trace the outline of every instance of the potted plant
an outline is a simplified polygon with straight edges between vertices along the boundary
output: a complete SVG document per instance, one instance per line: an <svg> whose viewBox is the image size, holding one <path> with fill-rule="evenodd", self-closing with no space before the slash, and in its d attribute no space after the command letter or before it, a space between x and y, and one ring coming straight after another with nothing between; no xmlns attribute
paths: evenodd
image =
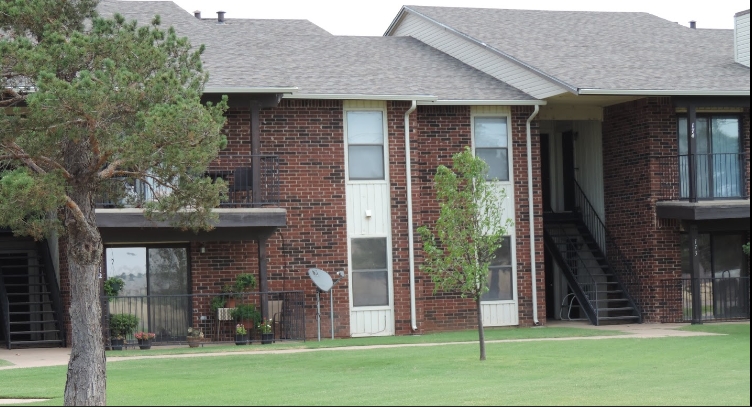
<svg viewBox="0 0 752 407"><path fill-rule="evenodd" d="M261 318L261 316L259 312L256 308L254 304L240 304L235 307L230 313L232 318L237 321L237 323L252 327L256 325Z"/></svg>
<svg viewBox="0 0 752 407"><path fill-rule="evenodd" d="M124 280L118 277L110 277L105 280L103 285L104 287L104 293L107 298L108 296L108 301L112 301L113 297L117 297L124 286L125 283Z"/></svg>
<svg viewBox="0 0 752 407"><path fill-rule="evenodd" d="M138 332L133 335L137 340L141 350L146 350L151 348L151 341L156 337L155 333L143 332Z"/></svg>
<svg viewBox="0 0 752 407"><path fill-rule="evenodd" d="M236 327L235 344L238 345L244 345L248 344L247 331L245 327L241 324L237 324Z"/></svg>
<svg viewBox="0 0 752 407"><path fill-rule="evenodd" d="M186 339L189 347L194 348L199 346L203 342L204 338L204 334L200 328L188 327L188 334Z"/></svg>
<svg viewBox="0 0 752 407"><path fill-rule="evenodd" d="M269 319L264 318L261 322L258 323L257 328L261 334L261 344L272 344L274 337L272 330L272 325L273 321Z"/></svg>
<svg viewBox="0 0 752 407"><path fill-rule="evenodd" d="M229 308L234 308L236 303L236 299L241 298L243 293L247 292L256 287L256 280L253 274L243 273L237 275L235 283L224 285L222 291L227 296L226 305Z"/></svg>
<svg viewBox="0 0 752 407"><path fill-rule="evenodd" d="M122 350L124 343L126 337L134 332L138 325L139 320L135 315L127 314L111 314L109 321L111 348L114 350Z"/></svg>

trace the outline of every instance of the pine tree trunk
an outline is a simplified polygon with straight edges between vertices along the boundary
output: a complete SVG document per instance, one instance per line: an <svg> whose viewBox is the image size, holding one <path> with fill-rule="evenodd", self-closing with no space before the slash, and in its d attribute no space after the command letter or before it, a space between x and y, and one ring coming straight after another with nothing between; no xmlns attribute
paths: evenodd
<svg viewBox="0 0 752 407"><path fill-rule="evenodd" d="M478 323L479 344L480 348L480 361L486 361L486 355L485 342L483 320L482 315L481 300L479 296L476 300L476 304Z"/></svg>
<svg viewBox="0 0 752 407"><path fill-rule="evenodd" d="M92 195L90 192L77 195L71 194L70 197L77 203L87 221L76 220L70 209L66 210L66 223L68 234L67 256L70 277L71 303L69 311L71 319L72 345L64 397L64 405L93 405L102 406L106 405L106 362L101 325L101 307L99 297L99 283L98 274L103 252L102 242L96 224Z"/></svg>

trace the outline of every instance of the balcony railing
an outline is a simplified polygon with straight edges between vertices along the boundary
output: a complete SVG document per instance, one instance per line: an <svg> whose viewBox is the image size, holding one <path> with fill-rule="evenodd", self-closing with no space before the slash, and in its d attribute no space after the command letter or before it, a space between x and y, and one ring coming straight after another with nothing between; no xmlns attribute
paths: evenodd
<svg viewBox="0 0 752 407"><path fill-rule="evenodd" d="M188 328L200 329L203 334L203 343L229 343L235 341L237 323L244 325L252 342L258 343L260 335L255 326L261 316L263 302L271 322L274 341L305 341L305 330L304 293L299 291L276 292L231 294L158 295L134 296L102 297L103 321L104 337L109 347L111 338L109 326L110 316L116 314L129 314L138 317L138 325L134 332L150 332L155 334L152 345L168 345L183 344L187 342ZM137 340L131 332L124 338L126 346L137 346Z"/></svg>
<svg viewBox="0 0 752 407"><path fill-rule="evenodd" d="M280 196L279 156L263 155L251 156L251 161L248 165L227 170L208 170L205 175L215 181L222 178L228 186L228 196L220 202L220 207L259 207L267 205L279 205ZM100 190L96 201L99 208L140 208L147 202L154 201L161 195L170 195L170 189L156 185L147 177L145 181L121 178L114 178L108 181ZM254 165L258 165L259 175L258 185L254 185L253 178Z"/></svg>
<svg viewBox="0 0 752 407"><path fill-rule="evenodd" d="M699 293L700 299L698 303L701 308L698 315L700 322L741 320L750 318L750 277L724 277L722 278L701 278L697 279L687 278L663 280L660 284L661 300L663 311L661 315L661 322L693 322L693 291ZM697 287L692 286L697 283Z"/></svg>
<svg viewBox="0 0 752 407"><path fill-rule="evenodd" d="M746 157L744 153L717 153L713 154L682 155L674 156L657 156L652 159L658 162L658 171L656 175L660 180L659 200L691 200L690 175L693 167L694 169L695 186L694 193L697 200L721 199L742 199L749 198L749 193L746 182Z"/></svg>

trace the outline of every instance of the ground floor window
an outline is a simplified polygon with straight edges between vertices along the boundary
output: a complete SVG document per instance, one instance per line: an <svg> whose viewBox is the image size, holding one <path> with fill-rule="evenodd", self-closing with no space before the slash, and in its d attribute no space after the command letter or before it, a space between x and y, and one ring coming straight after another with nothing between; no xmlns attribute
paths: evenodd
<svg viewBox="0 0 752 407"><path fill-rule="evenodd" d="M355 238L351 240L352 260L352 299L354 307L375 306L389 306L389 286L387 246L387 240L385 236L376 238Z"/></svg>
<svg viewBox="0 0 752 407"><path fill-rule="evenodd" d="M697 242L699 277L697 281L701 298L703 319L716 318L728 318L749 317L749 277L748 260L742 249L742 245L748 240L746 234L734 233L699 233ZM693 275L690 260L691 248L689 236L683 233L681 242L682 248L681 264L682 268L684 315L691 315Z"/></svg>
<svg viewBox="0 0 752 407"><path fill-rule="evenodd" d="M488 283L489 291L482 296L482 301L493 301L514 300L513 287L513 270L512 263L511 238L508 236L503 237L502 246L496 251L494 259L489 268Z"/></svg>
<svg viewBox="0 0 752 407"><path fill-rule="evenodd" d="M157 340L169 341L184 338L191 323L190 274L188 247L144 246L131 246L127 247L106 247L105 269L107 277L120 277L125 283L117 298L109 302L109 314L125 313L135 315L139 318L139 330L157 333Z"/></svg>

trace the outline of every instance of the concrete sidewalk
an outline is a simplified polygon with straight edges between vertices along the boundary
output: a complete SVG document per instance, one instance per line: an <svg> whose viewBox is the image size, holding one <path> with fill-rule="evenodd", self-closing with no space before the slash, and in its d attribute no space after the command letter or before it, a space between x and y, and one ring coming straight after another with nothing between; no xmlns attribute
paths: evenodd
<svg viewBox="0 0 752 407"><path fill-rule="evenodd" d="M690 324L633 324L621 325L593 326L584 321L550 321L547 327L563 327L582 328L606 331L619 331L625 333L620 335L581 337L549 338L490 340L486 343L549 341L594 340L634 338L642 339L649 338L708 336L718 335L714 333L682 331L678 329ZM327 348L262 350L231 352L195 353L188 354L121 357L108 357L107 362L115 362L127 360L222 356L231 355L262 354L280 354L329 351L344 351L401 347L449 346L460 344L477 343L473 341L466 342L428 343L338 347ZM14 364L10 366L0 367L0 370L34 367L51 366L67 366L70 354L70 349L62 348L44 348L42 349L20 349L14 350L0 349L0 358ZM749 321L739 323L749 324Z"/></svg>

